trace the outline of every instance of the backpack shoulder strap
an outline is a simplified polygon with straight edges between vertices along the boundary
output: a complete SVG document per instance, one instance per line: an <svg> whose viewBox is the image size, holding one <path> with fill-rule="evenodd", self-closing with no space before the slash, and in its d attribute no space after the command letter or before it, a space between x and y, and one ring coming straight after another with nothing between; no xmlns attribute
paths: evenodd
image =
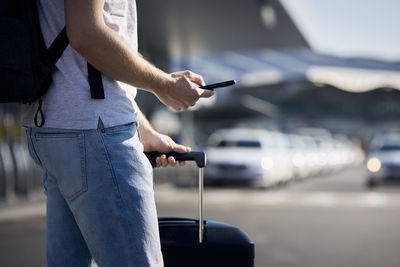
<svg viewBox="0 0 400 267"><path fill-rule="evenodd" d="M62 55L69 43L68 37L67 36L66 27L64 27L57 36L47 50L42 60L43 64L50 69L54 69L53 68L58 60Z"/></svg>
<svg viewBox="0 0 400 267"><path fill-rule="evenodd" d="M102 79L101 73L88 62L87 63L88 77L89 87L90 85L91 98L94 99L105 99L103 82Z"/></svg>
<svg viewBox="0 0 400 267"><path fill-rule="evenodd" d="M43 62L49 69L53 69L56 63L63 53L69 43L68 36L67 37L66 27L64 27L57 36L48 49L44 57ZM91 96L94 99L105 99L104 92L104 88L102 80L101 73L89 63L87 63L88 79L89 84L90 88Z"/></svg>

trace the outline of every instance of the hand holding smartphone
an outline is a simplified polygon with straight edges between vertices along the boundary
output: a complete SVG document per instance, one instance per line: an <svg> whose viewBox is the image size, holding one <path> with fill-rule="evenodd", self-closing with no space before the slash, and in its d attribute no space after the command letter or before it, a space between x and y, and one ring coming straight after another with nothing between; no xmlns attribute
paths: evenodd
<svg viewBox="0 0 400 267"><path fill-rule="evenodd" d="M227 81L211 84L198 87L202 89L213 90L219 88L230 86L236 84L236 80L228 80L230 81Z"/></svg>

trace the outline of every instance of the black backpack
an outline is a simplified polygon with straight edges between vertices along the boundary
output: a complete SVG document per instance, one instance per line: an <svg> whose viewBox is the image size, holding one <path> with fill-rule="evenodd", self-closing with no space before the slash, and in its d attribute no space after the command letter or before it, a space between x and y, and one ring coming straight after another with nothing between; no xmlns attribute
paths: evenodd
<svg viewBox="0 0 400 267"><path fill-rule="evenodd" d="M55 69L55 65L58 60L69 43L65 27L58 35L49 48L46 48L40 28L36 0L0 0L0 103L10 103L14 102L23 103L28 103L39 100L39 106L35 116L35 125L39 127L43 126L45 121L44 115L41 108L42 102L41 98L47 91L52 81L52 73ZM104 90L100 73L92 66L88 62L88 77L92 99L104 99ZM42 117L38 123L38 115Z"/></svg>

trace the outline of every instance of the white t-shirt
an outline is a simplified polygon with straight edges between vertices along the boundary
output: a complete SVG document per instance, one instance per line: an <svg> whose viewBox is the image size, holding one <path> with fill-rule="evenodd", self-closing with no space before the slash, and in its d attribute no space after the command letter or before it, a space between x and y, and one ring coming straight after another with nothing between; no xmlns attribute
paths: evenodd
<svg viewBox="0 0 400 267"><path fill-rule="evenodd" d="M100 117L105 127L109 127L137 121L137 107L135 102L136 88L114 80L102 75L105 99L91 99L90 88L88 83L87 62L84 58L69 46L68 46L56 65L57 70L53 74L53 82L43 100L43 109L45 117L44 127L67 129L96 129ZM137 28L136 5L135 0L106 0L103 10L103 16L106 24L117 33L136 51L138 46L137 37ZM38 5L40 24L46 45L49 46L65 25L64 6L64 0L39 0ZM23 123L26 126L34 126L33 119L38 103L31 104Z"/></svg>

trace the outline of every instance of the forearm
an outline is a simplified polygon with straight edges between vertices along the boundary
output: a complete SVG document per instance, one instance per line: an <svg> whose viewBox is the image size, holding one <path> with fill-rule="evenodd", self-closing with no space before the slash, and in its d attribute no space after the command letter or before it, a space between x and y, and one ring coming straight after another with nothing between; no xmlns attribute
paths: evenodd
<svg viewBox="0 0 400 267"><path fill-rule="evenodd" d="M76 50L89 62L102 73L115 80L121 81L136 87L153 92L159 88L166 88L165 83L171 82L172 79L170 75L165 73L148 62L138 53L133 50L119 35L105 24L102 12L105 1L94 1L66 0L65 4L67 31L70 41L71 46ZM85 23L81 23L76 17L81 17L86 19ZM88 17L88 9L93 15Z"/></svg>
<svg viewBox="0 0 400 267"><path fill-rule="evenodd" d="M140 134L143 137L141 138L145 138L150 135L155 134L155 130L153 128L150 123L138 107L138 127Z"/></svg>

